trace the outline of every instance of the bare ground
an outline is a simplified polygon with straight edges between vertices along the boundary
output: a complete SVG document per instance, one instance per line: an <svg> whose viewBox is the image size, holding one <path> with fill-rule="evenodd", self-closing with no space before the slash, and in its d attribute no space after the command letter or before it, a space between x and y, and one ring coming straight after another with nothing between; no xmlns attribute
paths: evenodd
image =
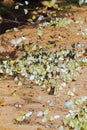
<svg viewBox="0 0 87 130"><path fill-rule="evenodd" d="M77 80L72 82L71 83L70 87L66 88L63 89L59 91L60 97L56 97L53 95L49 95L45 92L42 91L41 87L40 87L29 81L24 80L24 86L20 87L15 83L12 77L8 77L7 79L3 78L0 79L0 130L48 130L52 129L57 130L59 126L63 124L62 120L68 112L68 110L65 106L65 101L70 100L68 99L74 100L79 98L83 96L87 96L87 67L83 67L81 71L81 73ZM66 28L52 27L45 27L43 30L43 36L40 38L38 38L37 33L37 27L23 26L25 27L20 28L18 32L13 32L15 31L5 33L0 36L0 41L1 45L0 48L0 52L1 58L7 54L12 52L16 49L10 44L11 39L19 38L20 36L20 31L22 32L22 36L27 37L27 40L24 41L24 43L28 43L29 41L33 44L37 41L41 41L41 45L45 46L49 51L49 46L50 46L50 50L56 52L54 51L58 49L59 45L64 46L71 48L70 47L71 44L79 42L85 44L86 49L87 47L87 36L83 36L82 33L87 26L87 6L80 7L82 8L73 7L72 12L72 14L74 21L80 20L83 21L83 24L74 24L70 25ZM44 122L42 122L42 118L38 117L37 116L37 112L41 110L42 111L48 110L47 109L51 110L50 111L48 115L48 118L56 114L60 115L60 118L56 120ZM29 111L33 111L33 115L28 119L21 123L18 123L14 120L16 116L26 113ZM76 89L74 98L67 95L68 90L72 89L74 88ZM48 100L52 100L54 102L54 106L50 107L48 103ZM56 41L56 48L54 45L49 45L48 41ZM29 85L33 85L34 89L30 89L25 87ZM16 96L12 96L12 92L16 91ZM50 128L50 127L51 122L52 123L54 124L54 128ZM15 103L16 104L20 104L21 106L20 108L16 107ZM64 38L61 40L58 39L58 35ZM76 35L79 31L80 35ZM72 16L67 16L70 17Z"/></svg>

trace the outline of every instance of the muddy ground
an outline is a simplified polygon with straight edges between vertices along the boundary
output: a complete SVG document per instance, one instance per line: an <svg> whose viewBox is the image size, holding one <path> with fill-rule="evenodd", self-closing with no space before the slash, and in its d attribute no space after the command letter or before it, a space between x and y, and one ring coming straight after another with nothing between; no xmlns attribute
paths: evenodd
<svg viewBox="0 0 87 130"><path fill-rule="evenodd" d="M72 81L70 86L59 91L60 96L59 97L53 96L55 95L50 95L43 91L41 87L36 85L35 84L34 82L23 80L23 85L19 86L15 83L14 78L10 76L6 77L1 77L0 80L0 130L49 130L53 129L54 130L58 130L59 126L63 125L63 119L68 112L68 110L65 105L65 101L66 101L70 100L68 99L75 100L82 97L83 96L87 96L87 67L83 66L81 70L81 72L77 80L76 81ZM81 8L77 8L75 5L71 10L71 13L69 13L65 16L74 19L74 23L67 26L67 28L63 27L58 27L48 26L43 28L43 34L40 39L37 35L37 30L38 26L29 26L27 25L22 27L17 31L10 31L0 35L0 57L1 59L9 53L13 56L14 54L18 56L21 55L20 48L19 46L19 50L15 49L16 48L12 46L11 41L12 39L16 39L21 37L21 35L27 38L26 39L23 43L28 45L29 41L32 45L37 42L37 41L41 43L41 45L45 47L49 50L53 52L57 51L59 47L59 46L63 47L70 48L71 44L80 42L86 46L83 48L87 48L87 33L85 36L84 34L85 28L87 32L87 6L82 6ZM48 108L50 111L48 115L48 118L54 115L59 115L60 117L61 118L57 119L51 121L49 120L45 122L42 121L42 117L38 117L37 114L38 111L43 111L47 110ZM15 119L18 115L23 114L29 112L29 111L33 111L33 113L31 117L20 123L15 121ZM73 90L74 87L76 90L74 94L74 96L68 96L67 94L68 90ZM50 108L48 101L51 100L54 102L54 106ZM49 41L55 41L56 45L52 44L49 44L48 40ZM28 85L33 85L33 89L30 89L25 86L30 86ZM16 92L16 95L13 95L14 92ZM60 36L63 38L59 39L59 37ZM53 127L51 126L53 123ZM78 52L78 47L77 50Z"/></svg>

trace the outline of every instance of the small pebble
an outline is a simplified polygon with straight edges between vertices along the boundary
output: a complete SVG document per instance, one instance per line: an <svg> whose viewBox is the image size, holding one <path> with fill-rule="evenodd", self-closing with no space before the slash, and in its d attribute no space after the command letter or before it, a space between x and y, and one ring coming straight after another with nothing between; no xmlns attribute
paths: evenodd
<svg viewBox="0 0 87 130"><path fill-rule="evenodd" d="M20 104L15 104L15 107L18 108L22 108L22 105Z"/></svg>
<svg viewBox="0 0 87 130"><path fill-rule="evenodd" d="M42 128L37 128L37 130L42 130Z"/></svg>

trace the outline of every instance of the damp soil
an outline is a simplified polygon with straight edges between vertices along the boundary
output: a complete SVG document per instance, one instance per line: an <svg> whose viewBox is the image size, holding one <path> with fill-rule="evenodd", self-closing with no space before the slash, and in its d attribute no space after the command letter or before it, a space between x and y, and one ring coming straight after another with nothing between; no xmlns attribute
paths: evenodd
<svg viewBox="0 0 87 130"><path fill-rule="evenodd" d="M87 96L87 67L85 66L86 67L83 66L81 73L76 81L72 81L71 84L71 88L75 88L76 90L75 95L74 97L70 97L66 94L70 87L59 91L60 96L61 97L57 98L53 95L50 95L43 91L42 91L41 87L36 85L34 82L23 80L23 86L19 87L14 81L13 77L9 77L9 75L7 78L3 77L0 78L0 130L49 130L53 129L54 130L58 130L59 126L63 125L63 119L68 112L68 110L65 106L65 101L69 100L70 99L72 100L77 99L83 96ZM22 53L20 51L20 47L18 48L12 47L14 46L10 43L12 39L16 39L21 37L21 35L28 38L21 44L26 44L31 43L31 46L37 42L40 42L42 46L47 48L49 50L47 51L56 52L57 49L58 51L59 46L63 47L70 48L71 44L77 43L81 43L84 44L86 49L87 49L87 34L86 36L82 35L82 33L86 27L87 30L87 7L85 6L80 7L82 8L77 8L75 5L72 9L74 22L79 20L83 21L83 25L77 24L72 24L67 27L68 28L60 27L56 27L48 26L43 28L43 34L41 38L40 39L37 35L37 30L38 26L34 26L26 25L19 27L18 31L15 31L11 30L0 35L0 59L3 59L6 55L10 54L13 57L18 56ZM37 112L41 110L42 111L46 111L44 110L48 109L52 112L50 112L50 116L56 114L60 115L60 118L51 122L49 121L47 122L42 122L41 118L37 117ZM21 114L27 113L29 111L33 111L33 115L28 119L23 121L24 122L19 123L15 121L15 117ZM52 100L54 103L54 107L50 107L47 102L48 100ZM15 104L21 104L21 108L15 107ZM30 89L25 86L30 86L28 85L32 85L34 89ZM54 128L50 128L50 123L54 123ZM16 91L16 96L12 96L12 92ZM63 40L59 40L58 38L59 36L63 37ZM50 44L49 41L52 41L56 43L54 44ZM40 95L42 98L39 100ZM70 17L71 19L71 16L67 16ZM80 35L77 34L80 33Z"/></svg>

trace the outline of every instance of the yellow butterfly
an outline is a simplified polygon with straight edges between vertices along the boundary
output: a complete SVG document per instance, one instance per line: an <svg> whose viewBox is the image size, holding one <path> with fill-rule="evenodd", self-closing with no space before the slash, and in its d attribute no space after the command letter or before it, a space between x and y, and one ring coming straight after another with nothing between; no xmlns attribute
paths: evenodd
<svg viewBox="0 0 87 130"><path fill-rule="evenodd" d="M20 122L24 121L25 117L24 115L20 115L16 117L15 120L19 122Z"/></svg>
<svg viewBox="0 0 87 130"><path fill-rule="evenodd" d="M53 7L54 7L54 6L56 2L56 0L53 0L49 1L43 1L42 4L43 5L50 8Z"/></svg>

